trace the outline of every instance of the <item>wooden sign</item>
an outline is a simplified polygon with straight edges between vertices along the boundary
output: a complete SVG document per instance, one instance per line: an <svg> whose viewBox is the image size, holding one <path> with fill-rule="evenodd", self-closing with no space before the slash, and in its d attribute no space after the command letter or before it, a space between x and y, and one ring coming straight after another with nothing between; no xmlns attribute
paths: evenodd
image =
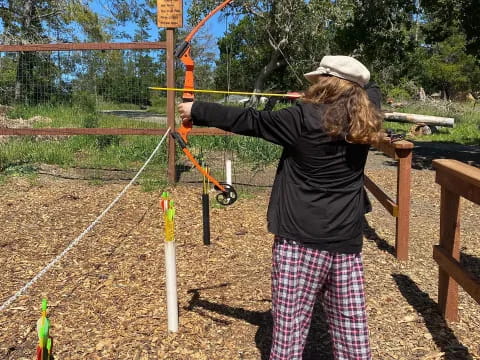
<svg viewBox="0 0 480 360"><path fill-rule="evenodd" d="M157 23L158 27L167 28L176 28L183 27L183 5L182 0L157 0Z"/></svg>

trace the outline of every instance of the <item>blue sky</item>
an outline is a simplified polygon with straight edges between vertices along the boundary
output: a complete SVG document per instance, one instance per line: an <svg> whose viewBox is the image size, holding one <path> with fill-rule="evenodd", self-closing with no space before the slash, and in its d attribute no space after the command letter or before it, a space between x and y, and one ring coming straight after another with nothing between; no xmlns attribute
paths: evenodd
<svg viewBox="0 0 480 360"><path fill-rule="evenodd" d="M221 19L222 11L211 18L204 26L202 31L204 31L213 34L216 38L220 37L224 34L226 26L225 18ZM94 0L91 5L93 10L101 15L105 16L109 16L103 5L109 2L106 0ZM152 24L150 32L151 36L150 41L154 41L157 39L158 29L156 24ZM186 17L189 1L184 1L184 27L188 26L187 25ZM132 24L126 24L122 30L125 30L126 32L130 32L134 31L136 25ZM58 35L51 33L50 35L53 41ZM0 31L3 31L3 24L0 18ZM227 20L228 24L232 23L231 22L231 18ZM115 41L121 41L126 39L118 39Z"/></svg>
<svg viewBox="0 0 480 360"><path fill-rule="evenodd" d="M225 18L221 19L222 11L211 18L204 26L202 30L213 34L217 38L222 36L225 31L226 26L225 22ZM92 9L101 15L109 16L102 5L109 1L103 0L95 0L92 4ZM183 8L184 21L183 19L184 28L187 27L187 21L186 17L188 8L190 1L184 1L184 10ZM156 24L152 24L150 32L151 34L151 41L155 40L158 33L158 28ZM123 30L128 32L132 32L136 28L136 24L126 24Z"/></svg>

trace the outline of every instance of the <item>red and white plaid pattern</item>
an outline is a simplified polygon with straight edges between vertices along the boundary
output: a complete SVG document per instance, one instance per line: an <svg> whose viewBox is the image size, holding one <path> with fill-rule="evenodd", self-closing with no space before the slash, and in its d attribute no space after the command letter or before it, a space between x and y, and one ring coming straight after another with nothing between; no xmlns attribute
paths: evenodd
<svg viewBox="0 0 480 360"><path fill-rule="evenodd" d="M320 297L328 322L330 335L332 339L334 359L339 360L371 360L371 352L369 343L365 301L363 267L361 254L340 254L308 248L295 241L280 238L276 238L273 247L272 286L272 306L273 326L272 345L270 360L301 360L317 296Z"/></svg>

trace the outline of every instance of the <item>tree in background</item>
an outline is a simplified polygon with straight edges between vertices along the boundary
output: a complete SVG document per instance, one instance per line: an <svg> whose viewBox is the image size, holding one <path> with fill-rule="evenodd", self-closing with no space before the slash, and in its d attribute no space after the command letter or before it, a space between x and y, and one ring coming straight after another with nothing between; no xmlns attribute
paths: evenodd
<svg viewBox="0 0 480 360"><path fill-rule="evenodd" d="M456 92L474 90L478 72L478 58L479 44L477 17L480 13L480 4L472 0L383 0L344 0L330 1L313 0L296 2L295 11L286 11L289 2L263 2L261 11L253 11L253 5L247 1L237 2L237 11L245 15L240 22L231 26L228 33L219 41L220 59L217 65L217 87L229 77L243 88L263 89L286 89L298 87L297 75L311 70L325 54L341 54L354 56L367 65L375 81L379 83L386 94L394 90L400 90L413 96L421 86L430 91L443 90L445 94L452 95ZM275 65L270 72L265 71L273 58ZM284 37L284 29L289 29L290 33ZM264 19L281 19L277 21L264 21ZM272 34L277 41L272 44Z"/></svg>
<svg viewBox="0 0 480 360"><path fill-rule="evenodd" d="M418 63L413 57L416 47L414 33L416 29L414 20L417 10L411 0L364 1L347 0L329 1L318 0L304 1L268 1L259 3L247 1L235 1L234 10L241 19L230 26L228 33L219 42L220 58L217 64L216 82L218 88L230 83L237 89L254 91L300 89L307 85L302 75L316 67L325 54L343 54L357 57L369 67L384 87L391 83L403 81L405 74L415 68ZM195 3L190 13L192 23L199 20L202 9L212 1L202 0Z"/></svg>
<svg viewBox="0 0 480 360"><path fill-rule="evenodd" d="M155 24L156 12L156 2L151 0L117 0L105 2L102 15L92 9L93 0L56 0L40 1L0 0L0 22L4 31L1 36L3 44L20 44L62 42L77 42L81 41L96 42L112 41L118 38L141 41L148 36L149 25ZM2 89L2 96L14 92L14 102L31 103L38 101L52 101L56 99L66 99L76 87L84 87L100 74L100 70L105 69L105 62L108 57L100 55L96 52L90 52L84 56L78 52L72 53L70 61L55 53L25 52L16 54L15 70L16 76L14 90ZM148 86L155 85L151 79L146 83L138 80L141 75L156 74L160 66L147 54L139 55L139 64L126 69L131 77L130 88L143 99L148 97ZM6 83L6 75L11 73L3 66L13 66L9 61L2 61L1 83ZM122 26L128 23L138 24L136 30L132 33L122 30ZM114 78L112 86L120 88L125 79L121 78ZM76 65L72 64L71 59L77 61ZM124 63L128 63L129 59L124 59ZM89 90L95 91L92 85ZM155 63L155 71L151 70Z"/></svg>
<svg viewBox="0 0 480 360"><path fill-rule="evenodd" d="M443 41L436 44L430 48L425 49L426 55L424 65L424 74L423 83L427 91L434 92L440 90L444 99L449 99L460 91L470 91L475 90L480 72L474 57L466 53L466 42L464 34L453 34Z"/></svg>
<svg viewBox="0 0 480 360"><path fill-rule="evenodd" d="M220 60L217 64L219 75L216 80L217 86L222 83L224 88L230 81L236 90L250 90L254 92L261 92L275 81L267 82L277 75L277 80L284 81L274 87L278 88L283 87L285 83L289 82L289 87L303 87L303 80L300 69L294 67L301 62L296 62L292 55L301 58L305 52L302 38L305 34L304 27L307 22L305 17L307 2L295 0L269 1L261 2L246 0L232 3L231 11L235 16L237 23L230 26L229 35L220 41ZM211 9L212 2L208 0L201 0L192 4L189 9L190 23L195 24L206 14L205 7ZM316 19L308 19L309 22Z"/></svg>
<svg viewBox="0 0 480 360"><path fill-rule="evenodd" d="M338 29L335 40L341 53L353 55L357 57L368 66L377 81L384 89L401 81L414 66L415 59L414 57L416 45L415 38L415 18L417 11L412 0L391 0L379 1L361 0L353 4L352 14L344 26Z"/></svg>
<svg viewBox="0 0 480 360"><path fill-rule="evenodd" d="M81 1L49 0L51 1L17 0L2 0L0 4L0 15L4 31L2 35L3 44L12 44L50 43L49 34L54 33L65 35L72 34L72 30L67 26L74 21L79 20L87 34L101 36L101 27L98 21L98 17L86 6ZM38 92L44 89L48 89L47 93L54 93L54 86L52 74L54 75L56 66L49 55L38 53L25 52L17 54L16 71L16 79L14 87L14 102L30 103L38 98Z"/></svg>
<svg viewBox="0 0 480 360"><path fill-rule="evenodd" d="M478 20L472 20L480 14L480 4L470 0L423 0L422 5L425 16L421 28L424 35L424 42L421 47L425 54L423 63L423 82L430 91L441 91L444 98L449 99L458 92L479 90L478 84L480 71L479 62L478 33L474 33L478 27Z"/></svg>
<svg viewBox="0 0 480 360"><path fill-rule="evenodd" d="M480 5L478 0L463 0L463 10L460 15L460 20L464 31L466 36L466 48L468 53L476 57L477 59L480 58Z"/></svg>
<svg viewBox="0 0 480 360"><path fill-rule="evenodd" d="M213 36L204 31L195 36L192 52L196 62L197 85L202 87L252 91L256 92L298 90L308 86L302 74L315 68L325 54L341 54L355 56L371 69L374 80L380 83L384 93L399 87L415 92L415 88L422 86L430 91L442 90L451 95L459 91L477 90L478 62L480 47L478 17L480 6L477 0L303 0L270 0L259 2L252 0L235 0L227 11L233 15L226 35L218 40L219 56L218 62ZM148 86L165 84L165 60L163 52L92 52L85 54L73 52L66 59L57 53L27 53L8 54L1 57L0 94L2 101L12 95L17 102L32 103L42 95L49 101L68 99L76 89L96 91L105 99L117 102L150 102ZM90 0L52 0L40 1L0 0L0 24L4 30L0 37L4 44L93 41L97 42L118 40L145 41L164 39L165 33L155 27L156 0L122 0L102 1L103 10L97 13L99 1ZM219 0L195 0L189 8L189 23L196 24L210 9L219 4ZM184 70L177 66L177 85L181 86ZM179 29L177 39L182 39L186 34L186 29ZM127 95L127 90L136 95Z"/></svg>

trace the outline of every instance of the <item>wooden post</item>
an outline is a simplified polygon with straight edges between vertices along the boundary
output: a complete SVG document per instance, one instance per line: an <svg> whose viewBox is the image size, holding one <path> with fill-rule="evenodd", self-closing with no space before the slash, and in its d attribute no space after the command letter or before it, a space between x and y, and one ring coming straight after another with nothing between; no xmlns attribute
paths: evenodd
<svg viewBox="0 0 480 360"><path fill-rule="evenodd" d="M459 261L460 257L460 197L442 185L441 192L440 225L440 247L444 249L450 256ZM440 265L439 270L439 278L438 301L440 309L446 320L454 322L458 320L458 284Z"/></svg>
<svg viewBox="0 0 480 360"><path fill-rule="evenodd" d="M480 305L480 280L460 264L460 197L464 198L476 204L480 204L480 169L455 160L437 159L432 163L436 170L436 183L441 186L440 223L440 238L439 245L434 246L433 257L439 266L439 277L438 304L445 319L450 322L458 321L458 287L461 286Z"/></svg>
<svg viewBox="0 0 480 360"><path fill-rule="evenodd" d="M170 28L166 28L166 39L167 47L166 51L167 57L166 65L167 71L167 87L171 88L175 88L175 66L174 68L175 61L174 50L175 38L174 29ZM169 137L168 142L168 166L167 175L169 183L174 183L176 180L175 155L175 143L172 137ZM171 132L175 131L175 91L167 91L167 126L171 128Z"/></svg>
<svg viewBox="0 0 480 360"><path fill-rule="evenodd" d="M396 243L395 247L396 251L396 258L399 260L404 261L408 260L409 232L410 202L411 173L412 153L412 149L406 149L396 148L395 151L398 158L397 183L397 195L398 215L396 219Z"/></svg>

